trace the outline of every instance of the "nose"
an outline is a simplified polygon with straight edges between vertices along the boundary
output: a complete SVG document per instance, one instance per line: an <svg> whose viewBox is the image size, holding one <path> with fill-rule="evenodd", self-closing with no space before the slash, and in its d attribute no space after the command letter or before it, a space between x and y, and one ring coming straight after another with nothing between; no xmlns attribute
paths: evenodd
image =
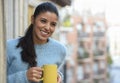
<svg viewBox="0 0 120 83"><path fill-rule="evenodd" d="M50 27L50 23L47 23L45 29L48 30L49 30L51 26Z"/></svg>

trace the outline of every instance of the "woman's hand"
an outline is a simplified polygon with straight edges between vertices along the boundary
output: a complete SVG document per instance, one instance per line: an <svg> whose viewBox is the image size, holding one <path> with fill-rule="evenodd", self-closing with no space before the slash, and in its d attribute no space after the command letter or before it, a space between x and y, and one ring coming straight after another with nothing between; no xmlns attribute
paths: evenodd
<svg viewBox="0 0 120 83"><path fill-rule="evenodd" d="M42 71L41 67L32 67L29 69L28 70L26 74L29 81L35 82L39 82L41 77L42 77ZM57 83L62 83L62 79L60 75L59 74L58 72L57 79Z"/></svg>
<svg viewBox="0 0 120 83"><path fill-rule="evenodd" d="M41 77L42 77L42 69L39 67L32 67L29 69L28 70L26 74L29 81L35 82L39 82Z"/></svg>
<svg viewBox="0 0 120 83"><path fill-rule="evenodd" d="M57 78L57 83L62 83L62 79L60 75L59 76L59 72Z"/></svg>

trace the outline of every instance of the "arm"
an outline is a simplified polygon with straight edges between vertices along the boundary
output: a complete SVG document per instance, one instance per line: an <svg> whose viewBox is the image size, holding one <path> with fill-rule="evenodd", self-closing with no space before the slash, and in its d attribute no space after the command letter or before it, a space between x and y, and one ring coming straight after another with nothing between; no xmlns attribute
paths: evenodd
<svg viewBox="0 0 120 83"><path fill-rule="evenodd" d="M42 71L40 67L32 67L27 70L22 70L15 73L14 72L14 70L13 69L9 70L10 67L8 66L10 66L9 61L9 59L7 59L7 83L30 83L30 81L33 82L39 82L40 80L41 74L42 76ZM13 73L11 73L12 71Z"/></svg>
<svg viewBox="0 0 120 83"><path fill-rule="evenodd" d="M29 81L27 79L26 75L26 71L21 71L16 73L8 75L7 76L7 83L29 83Z"/></svg>
<svg viewBox="0 0 120 83"><path fill-rule="evenodd" d="M60 66L58 67L58 71L59 77L61 80L61 82L59 83L63 82L64 78L64 76L62 72L60 71L62 71L66 61L66 57L67 53L66 52L66 48L64 48L63 52L62 56L63 55L62 59L61 60Z"/></svg>
<svg viewBox="0 0 120 83"><path fill-rule="evenodd" d="M63 76L62 78L63 74L60 72L58 72L57 81L57 83L62 83L63 81Z"/></svg>
<svg viewBox="0 0 120 83"><path fill-rule="evenodd" d="M28 70L22 71L21 71L14 73L9 74L9 72L14 72L14 70L9 70L10 65L10 61L7 55L7 83L29 83L28 79L27 81L26 72Z"/></svg>
<svg viewBox="0 0 120 83"><path fill-rule="evenodd" d="M64 76L62 71L63 69L63 67L65 63L65 60L60 66L58 69L58 72L59 80L61 80L60 83L62 83L64 79Z"/></svg>
<svg viewBox="0 0 120 83"><path fill-rule="evenodd" d="M33 82L39 82L40 80L40 78L42 74L42 69L39 67L33 67L29 68L29 69L25 71L21 71L16 73L14 73L10 75L9 74L7 80L8 82L9 83L30 83L30 81Z"/></svg>
<svg viewBox="0 0 120 83"><path fill-rule="evenodd" d="M6 58L7 58L7 83L29 83L26 76L26 72L27 70L22 71L22 70L18 72L14 73L14 70L12 69L10 69L10 67L12 63L11 62L13 61L8 58L8 54ZM15 69L15 68L14 67L14 69Z"/></svg>

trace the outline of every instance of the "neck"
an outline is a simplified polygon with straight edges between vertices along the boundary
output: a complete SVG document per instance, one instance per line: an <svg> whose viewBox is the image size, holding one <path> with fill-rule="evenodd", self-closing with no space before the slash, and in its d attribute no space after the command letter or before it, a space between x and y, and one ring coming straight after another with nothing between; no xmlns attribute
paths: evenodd
<svg viewBox="0 0 120 83"><path fill-rule="evenodd" d="M44 44L48 42L48 39L44 41L41 40L33 37L34 44Z"/></svg>

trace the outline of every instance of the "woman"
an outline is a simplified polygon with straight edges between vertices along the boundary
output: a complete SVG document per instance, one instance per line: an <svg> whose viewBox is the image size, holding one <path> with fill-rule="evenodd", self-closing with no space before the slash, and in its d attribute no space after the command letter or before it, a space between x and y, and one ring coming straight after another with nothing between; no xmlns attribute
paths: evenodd
<svg viewBox="0 0 120 83"><path fill-rule="evenodd" d="M48 2L45 2L41 4L36 7L34 14L31 18L31 25L29 26L27 31L23 37L7 41L7 79L8 83L32 83L30 82L37 83L41 83L40 78L42 76L42 72L41 67L45 64L57 64L58 68L58 72L61 66L66 55L66 50L64 46L57 41L51 38L50 38L53 33L55 30L58 20L59 17L57 9L52 3ZM58 83L61 83L62 79L61 78L62 75L59 71L58 74Z"/></svg>

